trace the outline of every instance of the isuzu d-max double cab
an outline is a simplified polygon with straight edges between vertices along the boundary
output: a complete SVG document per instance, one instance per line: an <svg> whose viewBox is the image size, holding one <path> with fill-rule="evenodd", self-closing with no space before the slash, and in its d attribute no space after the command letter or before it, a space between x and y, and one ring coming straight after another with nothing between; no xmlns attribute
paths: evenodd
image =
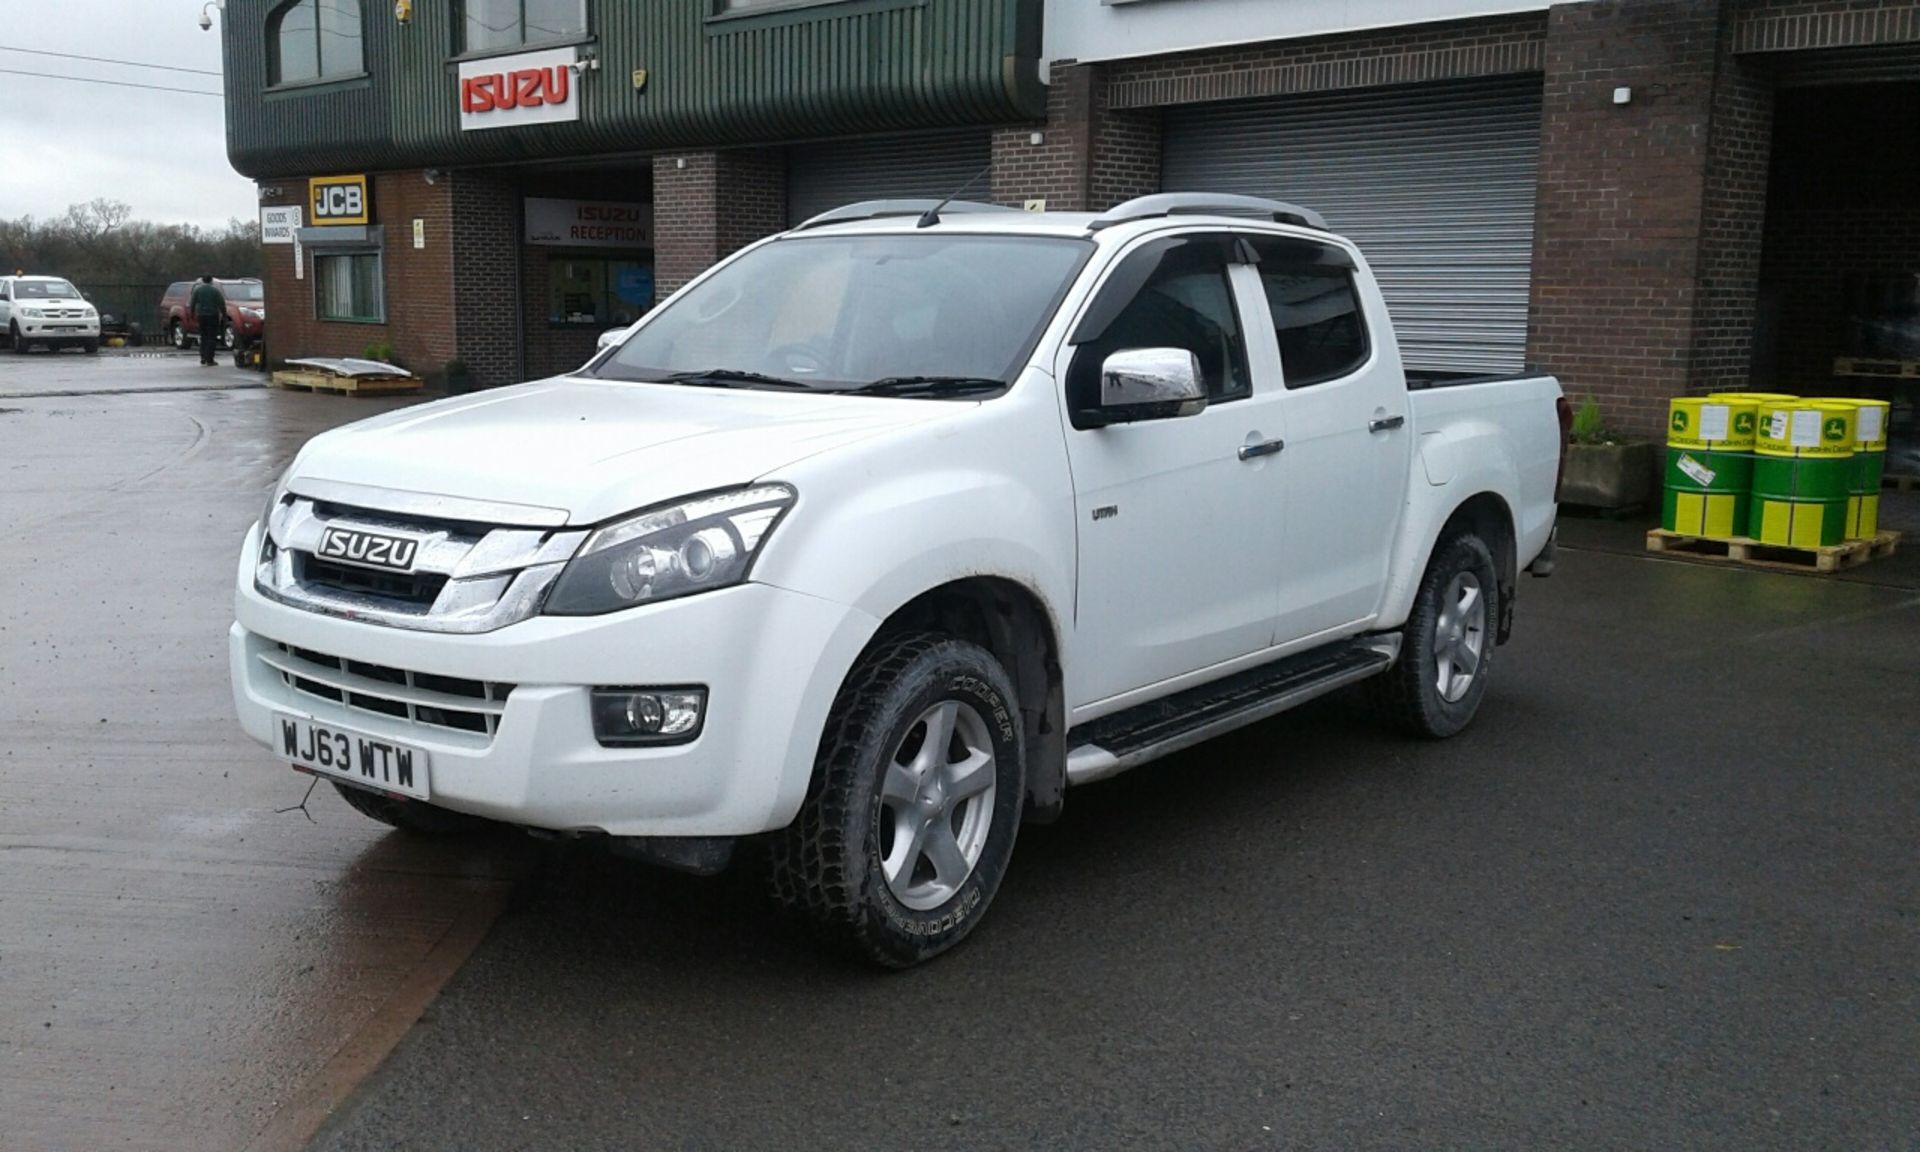
<svg viewBox="0 0 1920 1152"><path fill-rule="evenodd" d="M885 965L908 965L950 948L976 926L1002 880L1021 822L1053 817L1071 790L1351 684L1403 730L1435 738L1459 732L1482 704L1522 570L1550 569L1565 408L1552 378L1408 381L1381 295L1361 253L1307 211L1270 201L1165 194L1096 214L1020 213L977 205L881 201L840 209L743 250L688 284L574 374L392 412L314 437L276 485L240 556L230 667L240 723L281 760L331 781L364 814L423 832L476 816L558 834L604 835L622 850L694 871L716 870L747 845L779 902L834 940Z"/></svg>

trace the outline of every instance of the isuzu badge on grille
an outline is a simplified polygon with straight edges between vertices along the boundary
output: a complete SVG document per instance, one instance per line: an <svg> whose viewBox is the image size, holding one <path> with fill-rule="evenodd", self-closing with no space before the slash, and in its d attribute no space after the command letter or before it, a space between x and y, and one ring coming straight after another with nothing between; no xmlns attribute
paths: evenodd
<svg viewBox="0 0 1920 1152"><path fill-rule="evenodd" d="M412 572L420 541L416 539L345 528L327 527L323 532L316 554L322 558L370 567L402 572Z"/></svg>

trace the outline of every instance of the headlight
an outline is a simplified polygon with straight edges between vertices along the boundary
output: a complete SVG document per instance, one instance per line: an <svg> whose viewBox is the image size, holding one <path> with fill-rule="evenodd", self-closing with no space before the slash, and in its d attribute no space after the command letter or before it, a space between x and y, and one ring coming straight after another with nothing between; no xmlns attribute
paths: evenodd
<svg viewBox="0 0 1920 1152"><path fill-rule="evenodd" d="M242 315L250 319L260 320L265 316L262 310L243 307L239 309Z"/></svg>
<svg viewBox="0 0 1920 1152"><path fill-rule="evenodd" d="M95 309L91 307L83 308L83 317L88 318L95 318L97 314Z"/></svg>
<svg viewBox="0 0 1920 1152"><path fill-rule="evenodd" d="M793 489L777 483L712 495L649 511L606 526L590 535L556 582L543 610L550 615L596 615L737 584L744 580L760 546L796 498Z"/></svg>
<svg viewBox="0 0 1920 1152"><path fill-rule="evenodd" d="M21 310L23 315L32 318L42 318L43 312L40 308L30 307L23 307Z"/></svg>

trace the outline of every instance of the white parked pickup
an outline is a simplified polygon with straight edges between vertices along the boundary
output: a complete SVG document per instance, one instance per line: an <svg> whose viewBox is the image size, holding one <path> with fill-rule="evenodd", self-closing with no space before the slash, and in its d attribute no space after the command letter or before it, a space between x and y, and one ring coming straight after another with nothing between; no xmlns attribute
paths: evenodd
<svg viewBox="0 0 1920 1152"><path fill-rule="evenodd" d="M973 930L1001 882L1021 822L1057 815L1068 791L1351 684L1402 730L1439 738L1465 727L1483 701L1522 570L1549 571L1566 408L1551 377L1408 380L1379 290L1361 253L1304 208L1234 197L1162 194L1091 216L887 200L842 208L743 250L690 283L571 375L395 411L314 437L285 472L241 553L230 663L240 723L284 761L333 781L361 812L403 828L434 832L475 816L562 834L608 836L617 849L684 869L716 870L750 837L778 900L830 938L884 964L906 965L947 949Z"/></svg>

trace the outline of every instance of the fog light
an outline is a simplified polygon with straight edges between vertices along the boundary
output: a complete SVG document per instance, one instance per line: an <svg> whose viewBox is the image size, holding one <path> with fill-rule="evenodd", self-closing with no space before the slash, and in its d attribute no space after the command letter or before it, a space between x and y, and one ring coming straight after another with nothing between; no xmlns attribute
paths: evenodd
<svg viewBox="0 0 1920 1152"><path fill-rule="evenodd" d="M591 693L593 722L596 738L602 746L664 745L689 742L698 736L703 725L707 691L701 687L674 687L670 688L596 688Z"/></svg>

